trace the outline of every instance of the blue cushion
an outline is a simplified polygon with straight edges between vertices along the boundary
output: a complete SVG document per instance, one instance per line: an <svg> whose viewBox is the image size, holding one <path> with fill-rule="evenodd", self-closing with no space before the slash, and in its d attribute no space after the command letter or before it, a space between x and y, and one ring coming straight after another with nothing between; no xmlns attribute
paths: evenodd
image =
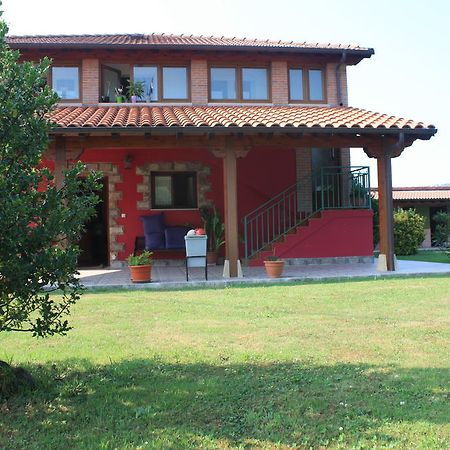
<svg viewBox="0 0 450 450"><path fill-rule="evenodd" d="M144 235L148 233L164 233L165 226L164 219L164 213L148 216L140 216L140 220L142 221L144 230Z"/></svg>
<svg viewBox="0 0 450 450"><path fill-rule="evenodd" d="M167 227L165 230L165 243L167 249L183 249L185 245L184 238L188 230L185 226L174 226L172 227Z"/></svg>
<svg viewBox="0 0 450 450"><path fill-rule="evenodd" d="M145 233L145 249L150 250L164 249L165 247L164 237L164 233L156 232L158 233Z"/></svg>
<svg viewBox="0 0 450 450"><path fill-rule="evenodd" d="M164 235L165 224L164 223L164 213L148 216L141 216L140 219L143 223L145 242L145 248L151 250L165 248Z"/></svg>

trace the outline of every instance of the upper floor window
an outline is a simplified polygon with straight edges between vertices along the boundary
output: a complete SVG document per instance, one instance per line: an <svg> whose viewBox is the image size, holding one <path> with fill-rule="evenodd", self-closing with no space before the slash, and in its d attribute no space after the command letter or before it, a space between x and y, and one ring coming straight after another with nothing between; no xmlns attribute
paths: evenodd
<svg viewBox="0 0 450 450"><path fill-rule="evenodd" d="M187 67L163 67L163 98L169 100L177 100L179 99L184 100L188 98Z"/></svg>
<svg viewBox="0 0 450 450"><path fill-rule="evenodd" d="M80 90L79 67L52 67L51 75L52 83L52 88L62 100L76 100L80 99Z"/></svg>
<svg viewBox="0 0 450 450"><path fill-rule="evenodd" d="M268 70L265 68L248 68L244 67L240 68L232 67L210 67L210 100L215 101L225 100L226 101L238 100L251 101L268 101L269 97L268 86Z"/></svg>
<svg viewBox="0 0 450 450"><path fill-rule="evenodd" d="M242 94L243 100L268 100L268 92L267 69L261 68L242 68Z"/></svg>
<svg viewBox="0 0 450 450"><path fill-rule="evenodd" d="M101 97L100 101L105 102L125 102L130 101L131 96L129 91L130 81L132 81L134 85L139 84L142 88L142 95L138 96L138 101L142 102L167 101L187 101L189 98L188 75L188 71L187 67L163 67L155 65L132 65L111 63L102 65L102 82Z"/></svg>
<svg viewBox="0 0 450 450"><path fill-rule="evenodd" d="M325 102L324 83L324 79L323 70L312 68L308 69L298 68L291 68L289 71L289 95L290 101L299 102Z"/></svg>

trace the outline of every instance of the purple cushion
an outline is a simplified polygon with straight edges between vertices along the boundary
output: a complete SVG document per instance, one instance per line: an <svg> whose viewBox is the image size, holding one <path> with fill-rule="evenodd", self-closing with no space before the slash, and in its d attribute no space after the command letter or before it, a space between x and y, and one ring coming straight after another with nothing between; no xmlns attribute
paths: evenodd
<svg viewBox="0 0 450 450"><path fill-rule="evenodd" d="M140 216L140 220L142 221L144 230L144 235L148 233L164 233L165 226L164 219L164 213L148 216Z"/></svg>
<svg viewBox="0 0 450 450"><path fill-rule="evenodd" d="M165 247L164 237L164 233L156 232L158 233L145 233L145 249L150 250L164 249Z"/></svg>
<svg viewBox="0 0 450 450"><path fill-rule="evenodd" d="M172 227L167 227L165 230L165 243L167 249L183 249L185 246L184 236L185 236L188 230L185 226L174 226Z"/></svg>

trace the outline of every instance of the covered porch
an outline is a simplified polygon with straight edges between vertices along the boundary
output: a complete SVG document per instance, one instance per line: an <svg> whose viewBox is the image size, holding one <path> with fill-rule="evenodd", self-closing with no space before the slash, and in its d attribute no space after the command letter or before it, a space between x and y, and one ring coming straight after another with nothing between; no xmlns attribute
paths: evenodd
<svg viewBox="0 0 450 450"><path fill-rule="evenodd" d="M258 165L258 156L263 150L282 155L286 149L335 148L341 149L360 148L369 156L377 159L380 209L380 249L379 268L383 271L394 271L392 185L391 158L399 156L406 147L411 146L416 139L428 139L436 133L436 128L421 123L354 108L315 107L223 106L180 107L139 106L135 107L60 107L51 117L58 127L52 131L53 141L51 151L53 155L56 180L59 185L63 185L63 172L69 162L79 159L92 149L103 153L102 162L97 166L112 170L109 181L121 182L120 176L109 166L102 166L119 150L124 151L138 149L148 152L181 151L194 150L215 157L221 167L222 198L225 228L225 257L229 264L229 274L231 278L237 277L239 261L244 257L239 237L242 215L239 211L240 195L238 181L239 161L252 156ZM114 223L109 224L108 243L112 261L121 250L121 242L115 238L123 232L118 219L126 219L117 204L127 193L126 186L123 191L108 197L115 214ZM277 162L274 158L272 166L275 174ZM265 182L272 183L269 176Z"/></svg>

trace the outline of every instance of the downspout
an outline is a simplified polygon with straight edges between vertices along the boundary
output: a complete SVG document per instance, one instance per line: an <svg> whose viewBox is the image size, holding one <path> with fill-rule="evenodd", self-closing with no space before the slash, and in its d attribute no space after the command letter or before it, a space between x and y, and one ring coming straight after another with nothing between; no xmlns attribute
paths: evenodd
<svg viewBox="0 0 450 450"><path fill-rule="evenodd" d="M346 61L347 52L345 48L342 53L341 59L340 61L337 65L335 71L336 79L337 97L337 101L339 106L343 106L342 95L342 90L340 72L339 72L341 67Z"/></svg>

